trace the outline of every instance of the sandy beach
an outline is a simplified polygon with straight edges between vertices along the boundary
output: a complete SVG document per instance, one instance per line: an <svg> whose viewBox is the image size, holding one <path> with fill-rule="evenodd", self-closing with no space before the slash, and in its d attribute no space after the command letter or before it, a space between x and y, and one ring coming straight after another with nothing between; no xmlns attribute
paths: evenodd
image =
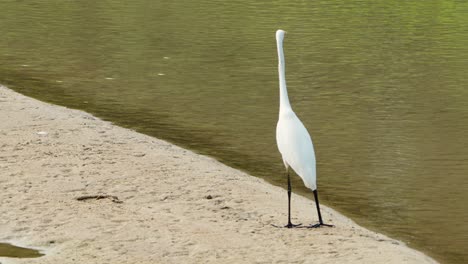
<svg viewBox="0 0 468 264"><path fill-rule="evenodd" d="M164 141L116 126L84 112L48 104L21 95L0 85L0 241L42 250L45 256L31 259L0 258L0 263L243 263L436 263L435 261L401 242L363 228L334 210L324 206L322 210L325 222L334 224L335 228L303 229L276 228L271 224L284 225L287 219L287 198L285 190L223 164L210 157L202 156ZM318 221L313 200L293 194L293 221L308 225ZM78 196L108 195L116 197L77 200Z"/></svg>

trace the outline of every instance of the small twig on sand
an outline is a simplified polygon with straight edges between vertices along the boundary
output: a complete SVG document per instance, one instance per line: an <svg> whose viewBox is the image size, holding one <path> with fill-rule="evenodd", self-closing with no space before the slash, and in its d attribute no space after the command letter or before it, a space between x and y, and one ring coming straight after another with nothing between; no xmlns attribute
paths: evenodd
<svg viewBox="0 0 468 264"><path fill-rule="evenodd" d="M110 195L87 195L83 196L80 196L76 198L75 199L79 201L83 201L91 199L95 199L97 200L109 198L112 202L117 203L123 203L123 201L119 200L120 199L116 196Z"/></svg>

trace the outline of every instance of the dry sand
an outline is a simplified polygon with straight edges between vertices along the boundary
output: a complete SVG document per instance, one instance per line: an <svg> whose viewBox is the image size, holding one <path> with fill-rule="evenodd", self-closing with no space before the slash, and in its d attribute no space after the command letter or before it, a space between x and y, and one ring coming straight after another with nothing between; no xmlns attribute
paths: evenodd
<svg viewBox="0 0 468 264"><path fill-rule="evenodd" d="M40 249L47 255L40 258L30 259L0 258L0 263L243 263L436 263L432 259L398 241L365 229L333 210L324 206L323 211L324 219L337 227L314 229L293 229L275 228L271 224L284 225L287 218L286 191L220 163L212 158L200 155L155 138L113 125L84 112L48 104L23 96L0 85L0 241ZM315 223L317 219L313 201L293 194L293 210L294 222ZM117 203L109 199L77 201L78 196L99 194L114 195L124 203Z"/></svg>

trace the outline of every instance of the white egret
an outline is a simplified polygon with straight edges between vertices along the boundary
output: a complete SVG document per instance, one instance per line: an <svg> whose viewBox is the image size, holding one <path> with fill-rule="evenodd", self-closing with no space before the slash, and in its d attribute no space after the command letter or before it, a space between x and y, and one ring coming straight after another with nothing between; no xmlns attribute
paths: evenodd
<svg viewBox="0 0 468 264"><path fill-rule="evenodd" d="M285 227L291 228L297 226L291 223L291 185L289 171L291 167L302 179L306 187L313 191L319 219L319 223L309 227L332 226L324 224L321 216L318 198L316 182L316 164L315 155L311 138L307 130L303 124L293 111L290 104L287 91L285 76L285 63L283 49L283 40L286 32L282 30L277 30L276 35L279 65L278 64L280 95L280 104L279 117L276 130L276 135L277 145L282 157L286 170L288 186L288 223Z"/></svg>

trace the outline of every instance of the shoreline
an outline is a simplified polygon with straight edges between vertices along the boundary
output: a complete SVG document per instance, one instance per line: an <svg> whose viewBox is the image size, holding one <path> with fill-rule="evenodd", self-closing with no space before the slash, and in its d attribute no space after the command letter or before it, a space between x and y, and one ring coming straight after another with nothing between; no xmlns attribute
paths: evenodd
<svg viewBox="0 0 468 264"><path fill-rule="evenodd" d="M321 207L324 220L336 226L332 228L308 229L288 229L276 228L271 225L283 225L287 218L286 191L263 180L227 166L213 159L179 147L165 141L114 125L82 111L49 104L22 95L0 85L0 179L2 190L0 194L0 241L41 250L46 255L39 258L16 259L0 257L0 263L235 263L270 262L325 263L438 263L430 257L408 247L404 243L366 229L325 205ZM292 198L292 221L306 225L317 221L313 200L294 194ZM118 203L113 198L76 200L85 195L109 195L118 197Z"/></svg>

